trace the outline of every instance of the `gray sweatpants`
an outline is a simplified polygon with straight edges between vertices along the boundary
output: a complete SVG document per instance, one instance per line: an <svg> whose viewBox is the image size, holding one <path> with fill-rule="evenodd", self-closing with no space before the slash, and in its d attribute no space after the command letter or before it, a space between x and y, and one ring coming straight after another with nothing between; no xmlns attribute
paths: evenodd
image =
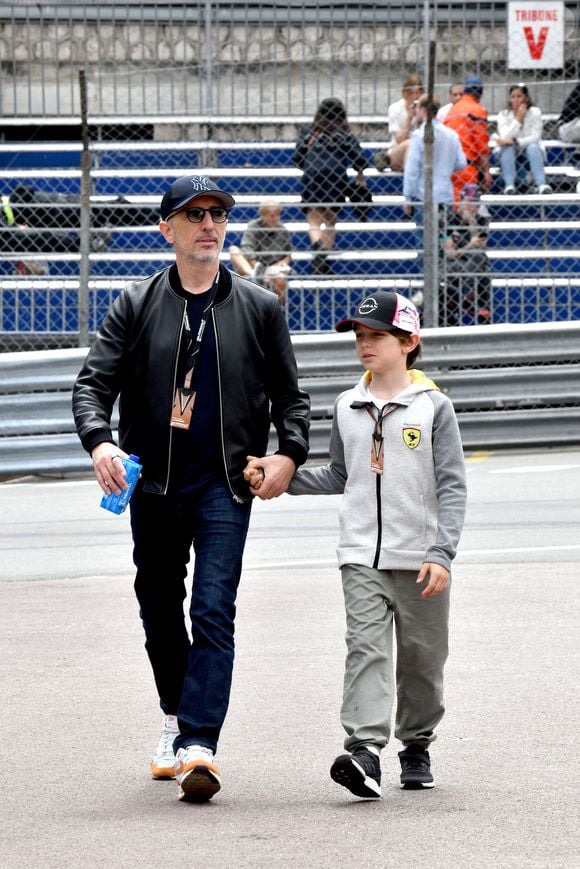
<svg viewBox="0 0 580 869"><path fill-rule="evenodd" d="M371 743L383 748L391 736L391 719L395 693L393 657L393 623L395 628L397 649L396 680L397 701L395 736L405 744L416 743L426 746L436 738L434 731L444 714L443 695L443 668L448 655L449 586L443 594L427 599L420 598L425 584L416 585L417 571L380 570L349 563L341 568L347 626L346 640L347 648L341 721L347 735L344 745L349 752L362 743Z"/></svg>

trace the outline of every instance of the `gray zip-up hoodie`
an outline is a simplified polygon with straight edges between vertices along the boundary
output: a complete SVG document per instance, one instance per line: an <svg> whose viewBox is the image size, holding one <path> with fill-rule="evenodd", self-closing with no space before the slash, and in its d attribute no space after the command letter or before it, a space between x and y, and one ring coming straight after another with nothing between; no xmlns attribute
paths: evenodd
<svg viewBox="0 0 580 869"><path fill-rule="evenodd" d="M367 410L367 405L374 408L375 419L378 415L368 391L371 375L367 371L355 387L339 395L335 403L330 443L330 464L318 467L302 467L296 473L288 490L290 494L344 494L339 511L340 533L337 551L340 566L351 563L382 569L418 570L425 561L438 563L448 569L455 555L464 519L466 500L465 466L459 429L451 401L419 370L411 370L413 382L388 404L396 407L383 418L382 431L384 439L384 473L380 475L371 471L371 445L375 424Z"/></svg>

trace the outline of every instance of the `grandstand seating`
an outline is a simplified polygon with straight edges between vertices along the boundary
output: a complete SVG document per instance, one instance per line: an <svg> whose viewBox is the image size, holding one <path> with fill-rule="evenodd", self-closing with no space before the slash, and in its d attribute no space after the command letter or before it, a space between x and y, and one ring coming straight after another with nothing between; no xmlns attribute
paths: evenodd
<svg viewBox="0 0 580 869"><path fill-rule="evenodd" d="M211 175L235 195L238 203L229 225L228 244L238 244L246 222L256 216L258 203L265 197L279 201L283 207L283 218L292 233L295 248L294 267L288 298L288 317L292 329L326 329L351 306L351 294L368 287L393 286L411 293L422 286L414 223L404 218L401 174L366 170L374 201L368 222L359 223L348 204L342 212L335 251L331 256L333 278L313 278L310 273L310 254L305 220L300 208L299 173L291 164L292 142L224 142L157 142L93 143L92 202L96 209L107 197L126 197L127 224L107 232L107 251L91 253L91 329L97 327L114 293L123 282L161 267L173 258L154 225L132 225L130 213L148 206L155 208L170 179L191 170ZM485 199L491 214L488 252L492 273L494 322L580 318L580 222L576 187L580 179L580 164L574 161L578 150L557 140L547 140L547 180L554 186L554 195L502 196L497 181ZM50 277L25 281L14 278L14 257L0 250L0 332L65 332L77 329L78 258L76 254L43 254L41 258L50 261ZM7 194L19 183L29 183L41 190L80 195L80 143L0 144L0 193ZM386 141L363 142L370 162L374 151L387 147ZM321 321L320 309L327 311L327 318Z"/></svg>

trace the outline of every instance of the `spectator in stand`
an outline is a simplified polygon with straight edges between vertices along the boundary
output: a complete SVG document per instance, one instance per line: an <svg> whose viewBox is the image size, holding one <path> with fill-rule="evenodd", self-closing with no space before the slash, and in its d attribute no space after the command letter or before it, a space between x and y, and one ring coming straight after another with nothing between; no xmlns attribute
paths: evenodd
<svg viewBox="0 0 580 869"><path fill-rule="evenodd" d="M424 140L426 123L430 114L432 118L434 139L433 160L433 198L436 203L453 203L453 187L451 176L465 167L467 163L458 135L455 131L446 127L438 120L436 115L439 104L435 98L431 103L425 94L419 99L416 112L420 127L412 134L404 171L403 192L406 201L405 210L409 217L413 214L413 202L423 203L425 198L424 181Z"/></svg>
<svg viewBox="0 0 580 869"><path fill-rule="evenodd" d="M489 166L490 160L490 153L487 110L481 103L483 88L482 80L477 76L468 76L464 83L464 94L450 109L445 120L446 125L457 132L468 164L464 169L454 175L453 179L455 200L459 201L462 188L467 184L478 185L483 191L488 190L492 182Z"/></svg>
<svg viewBox="0 0 580 869"><path fill-rule="evenodd" d="M39 227L35 228L31 227L20 207L21 202L16 189L10 193L1 197L0 224L0 249L5 252L27 254L26 258L15 260L15 274L42 276L49 274L49 263L39 255L45 253L79 253L79 232L65 229Z"/></svg>
<svg viewBox="0 0 580 869"><path fill-rule="evenodd" d="M336 237L336 223L342 207L351 188L346 170L351 164L357 173L355 184L366 188L364 171L369 165L359 142L350 129L345 108L339 99L331 97L323 100L318 107L312 125L303 130L295 147L292 159L295 165L304 172L301 180L303 207L307 217L311 247L313 253L312 268L314 275L332 274L332 269L327 259L329 252L333 249Z"/></svg>
<svg viewBox="0 0 580 869"><path fill-rule="evenodd" d="M560 116L558 120L559 126L559 135L562 141L570 143L580 143L580 82L578 82L566 99Z"/></svg>
<svg viewBox="0 0 580 869"><path fill-rule="evenodd" d="M281 208L275 200L264 200L259 209L259 217L249 223L242 237L240 247L230 246L229 250L232 263L236 272L242 276L247 277L264 287L276 293L282 305L285 300L288 274L290 270L292 246L291 235L281 221Z"/></svg>
<svg viewBox="0 0 580 869"><path fill-rule="evenodd" d="M437 115L437 120L444 122L450 109L464 94L464 87L462 83L455 83L450 86L449 91L449 95L450 101L439 109Z"/></svg>
<svg viewBox="0 0 580 869"><path fill-rule="evenodd" d="M402 98L389 106L388 111L388 126L392 144L390 148L376 153L374 159L375 168L380 171L390 168L394 172L403 172L411 135L418 125L415 113L415 103L423 93L422 79L417 75L411 75L405 80L402 90Z"/></svg>
<svg viewBox="0 0 580 869"><path fill-rule="evenodd" d="M79 195L45 190L26 183L17 184L10 194L10 203L18 215L18 222L36 227L64 229L80 229L81 206ZM147 224L158 226L158 209L148 206L135 205L122 195L114 197L99 197L99 201L91 201L91 228L105 235L111 227L131 225L140 226ZM101 248L106 249L107 244L102 244Z"/></svg>
<svg viewBox="0 0 580 869"><path fill-rule="evenodd" d="M49 263L38 255L52 253L78 253L80 246L80 196L73 194L42 190L29 184L19 183L8 193L1 196L0 225L0 249L16 253L25 253L30 256L16 263L17 273L27 275L44 275L49 273ZM121 195L93 203L91 209L91 228L89 242L91 252L104 252L109 248L112 227L136 223L157 223L156 210L146 207L133 208L130 202Z"/></svg>
<svg viewBox="0 0 580 869"><path fill-rule="evenodd" d="M422 272L423 264L424 234L423 236L425 190L424 179L425 164L424 155L425 146L424 141L426 123L430 114L433 125L433 168L432 181L433 201L437 204L440 221L442 217L441 211L445 203L453 203L453 193L452 174L466 166L466 160L457 134L435 118L440 105L435 98L430 104L428 96L424 94L419 100L416 110L418 121L421 126L412 134L403 176L403 192L405 199L404 211L409 218L414 218L416 223L416 239L418 255L418 267ZM422 291L417 291L411 300L417 305L422 307L424 299Z"/></svg>
<svg viewBox="0 0 580 869"><path fill-rule="evenodd" d="M446 289L445 303L440 306L440 326L486 324L491 323L491 282L489 274L489 262L486 250L488 234L489 212L481 202L479 187L469 184L462 188L461 199L457 207L447 210L447 222L442 238L444 261L444 285Z"/></svg>
<svg viewBox="0 0 580 869"><path fill-rule="evenodd" d="M544 155L541 141L543 129L543 121L540 109L532 103L527 87L523 84L510 86L508 107L499 112L497 123L497 136L493 138L498 150L505 195L516 194L517 180L524 184L529 169L536 186L536 192L543 194L552 193L552 188L545 182Z"/></svg>

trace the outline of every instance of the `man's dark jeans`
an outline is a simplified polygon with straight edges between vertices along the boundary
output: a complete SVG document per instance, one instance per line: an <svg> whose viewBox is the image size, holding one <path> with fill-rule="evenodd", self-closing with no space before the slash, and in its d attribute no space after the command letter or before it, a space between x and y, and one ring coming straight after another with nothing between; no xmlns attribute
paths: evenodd
<svg viewBox="0 0 580 869"><path fill-rule="evenodd" d="M134 561L137 568L135 587L146 637L145 645L150 659L162 708L165 714L178 714L180 733L174 744L175 749L193 744L202 744L215 751L228 706L233 668L235 603L252 503L239 504L234 501L225 483L213 482L196 493L183 498L145 494L138 489L131 503L131 518L134 546ZM183 608L186 595L185 582L192 543L195 555L191 603L192 643L188 637Z"/></svg>

